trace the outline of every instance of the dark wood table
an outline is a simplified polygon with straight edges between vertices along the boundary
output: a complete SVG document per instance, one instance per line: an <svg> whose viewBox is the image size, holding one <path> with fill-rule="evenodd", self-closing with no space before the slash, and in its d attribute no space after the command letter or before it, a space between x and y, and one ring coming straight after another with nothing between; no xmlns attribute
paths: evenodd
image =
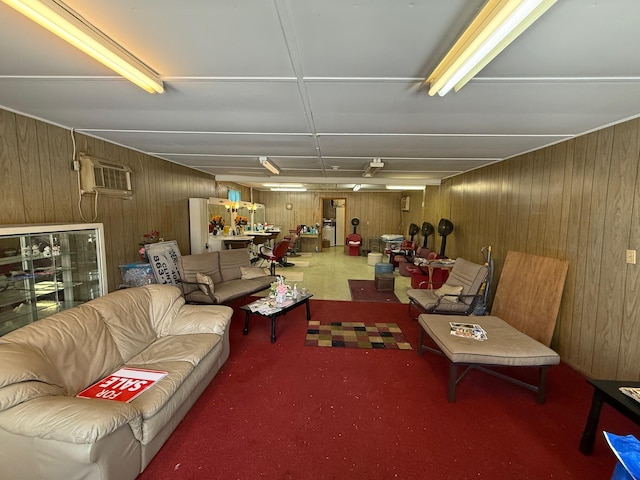
<svg viewBox="0 0 640 480"><path fill-rule="evenodd" d="M607 403L621 413L640 425L640 403L624 394L619 389L619 387L640 387L640 382L634 381L601 380L593 379L587 379L587 382L591 384L594 388L592 403L583 434L580 441L579 450L583 454L588 455L592 453L600 415L603 403Z"/></svg>
<svg viewBox="0 0 640 480"><path fill-rule="evenodd" d="M277 317L285 314L289 311L302 305L306 305L306 318L308 322L311 318L309 300L314 296L311 294L307 294L305 295L299 295L297 299L291 304L283 307L281 307L274 311L269 313L262 313L258 311L252 311L250 306L255 302L239 307L246 312L245 317L245 323L243 331L243 335L247 335L249 331L249 322L251 314L271 319L271 343L276 343L276 321Z"/></svg>

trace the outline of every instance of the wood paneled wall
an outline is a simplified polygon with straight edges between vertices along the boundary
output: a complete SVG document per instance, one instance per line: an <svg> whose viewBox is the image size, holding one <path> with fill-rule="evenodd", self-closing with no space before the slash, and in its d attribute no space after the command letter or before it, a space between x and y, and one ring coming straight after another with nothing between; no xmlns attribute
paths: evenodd
<svg viewBox="0 0 640 480"><path fill-rule="evenodd" d="M425 192L410 192L411 211L400 213L400 193L288 192L254 192L254 201L266 204L266 220L287 230L299 224L311 225L322 221L321 198L346 197L346 232L353 231L348 221L355 216L361 220L358 232L366 239L386 233L406 233L410 223L437 222L443 217L451 219L456 229L447 241L447 254L481 262L480 247L491 244L496 265L495 286L508 249L570 260L570 266L553 345L565 361L595 377L640 380L640 265L625 264L625 249L640 249L640 120L634 120L449 179L438 187L429 186ZM128 164L133 171L134 199L129 201L104 197L99 198L95 221L105 224L109 290L114 290L120 281L119 265L137 260L138 241L143 234L157 228L166 239L176 239L183 253L189 252L188 197L225 197L228 187L239 189L243 200L250 201L250 189L238 185L217 183L212 176L83 135L76 135L77 151ZM70 168L73 148L70 131L0 109L0 174L3 188L0 224L57 223L82 223L78 202L77 174ZM93 197L85 196L80 204L86 220L94 218ZM438 251L441 239L436 235L428 245ZM287 202L293 203L293 211L282 208Z"/></svg>
<svg viewBox="0 0 640 480"><path fill-rule="evenodd" d="M447 180L439 187L427 187L424 216L451 218L455 228L447 243L447 256L461 256L481 263L480 249L484 245L492 245L496 269L493 281L496 286L507 250L511 250L569 260L569 269L553 344L563 359L585 373L597 377L640 381L640 264L626 264L625 250L640 248L640 120L632 120Z"/></svg>
<svg viewBox="0 0 640 480"><path fill-rule="evenodd" d="M134 194L132 201L99 196L95 220L105 226L108 287L111 292L121 283L119 265L139 260L138 249L142 235L156 228L166 240L176 239L183 254L190 253L188 197L218 197L218 189L212 176L87 136L75 134L77 149L93 156L125 163L133 170L132 179ZM77 173L72 170L72 145L71 131L0 109L0 177L2 181L2 207L0 211L0 224L77 223L83 222L78 205L79 195ZM83 218L91 221L95 215L93 196L83 196L81 204ZM226 197L226 187L220 187L224 192Z"/></svg>
<svg viewBox="0 0 640 480"><path fill-rule="evenodd" d="M346 198L345 234L352 233L353 229L350 222L353 217L358 217L360 221L357 231L366 242L370 238L379 236L386 233L402 233L404 229L402 224L403 220L400 211L400 193L334 192L261 192L261 203L265 204L266 221L282 228L285 232L301 224L312 226L318 223L322 224L322 198ZM287 211L284 207L286 203L293 203L293 209Z"/></svg>

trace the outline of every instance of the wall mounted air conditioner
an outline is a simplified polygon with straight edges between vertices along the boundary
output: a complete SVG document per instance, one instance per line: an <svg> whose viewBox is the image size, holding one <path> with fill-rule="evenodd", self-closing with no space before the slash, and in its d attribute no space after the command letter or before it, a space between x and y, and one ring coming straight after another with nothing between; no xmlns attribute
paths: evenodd
<svg viewBox="0 0 640 480"><path fill-rule="evenodd" d="M131 199L132 195L131 180L131 169L124 164L92 157L83 153L79 153L80 165L81 194L96 194Z"/></svg>
<svg viewBox="0 0 640 480"><path fill-rule="evenodd" d="M409 212L410 210L410 196L406 195L401 197L401 211L405 212Z"/></svg>

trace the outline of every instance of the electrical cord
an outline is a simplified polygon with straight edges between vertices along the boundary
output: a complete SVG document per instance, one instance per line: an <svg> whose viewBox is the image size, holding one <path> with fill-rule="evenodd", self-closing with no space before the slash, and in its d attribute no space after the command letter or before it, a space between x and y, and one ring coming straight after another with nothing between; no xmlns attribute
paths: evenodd
<svg viewBox="0 0 640 480"><path fill-rule="evenodd" d="M94 214L91 220L86 219L82 211L82 198L81 177L80 168L76 169L77 177L78 194L79 196L77 205L80 217L84 223L88 223L93 222L97 219L98 215L98 199L99 195L97 191L95 191L94 206ZM71 138L73 147L72 158L72 165L76 160L76 151L75 130L73 127L71 130Z"/></svg>

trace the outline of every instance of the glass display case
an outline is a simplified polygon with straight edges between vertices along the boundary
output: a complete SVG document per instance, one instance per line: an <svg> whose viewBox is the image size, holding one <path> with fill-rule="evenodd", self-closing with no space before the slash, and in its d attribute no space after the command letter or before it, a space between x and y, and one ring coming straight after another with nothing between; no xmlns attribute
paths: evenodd
<svg viewBox="0 0 640 480"><path fill-rule="evenodd" d="M0 226L0 336L4 334L64 309L70 308L105 294L107 287L103 224L89 224Z"/></svg>

